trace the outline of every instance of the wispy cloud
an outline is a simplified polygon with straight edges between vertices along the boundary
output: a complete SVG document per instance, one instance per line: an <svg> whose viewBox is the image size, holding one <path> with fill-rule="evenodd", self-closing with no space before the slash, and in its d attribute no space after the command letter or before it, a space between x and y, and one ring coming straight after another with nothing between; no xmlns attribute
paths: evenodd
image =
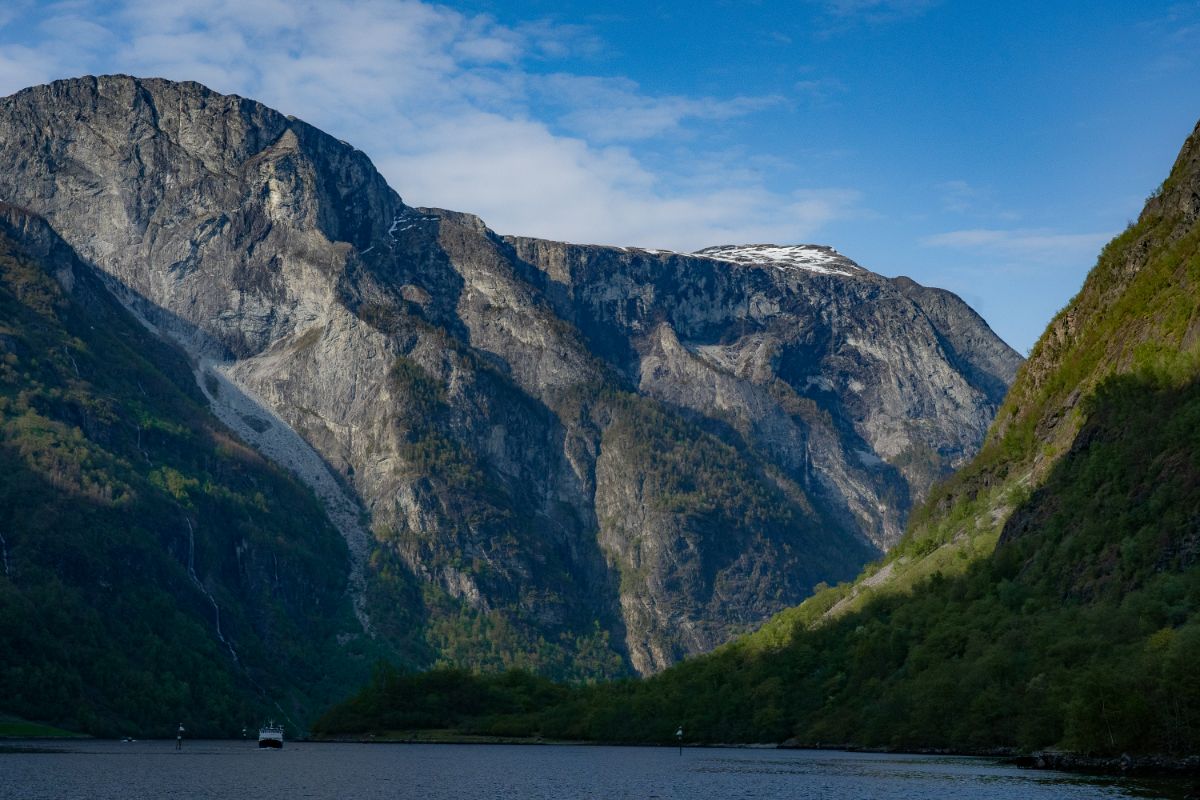
<svg viewBox="0 0 1200 800"><path fill-rule="evenodd" d="M1044 229L967 229L936 234L922 238L919 243L926 247L949 248L995 256L1000 256L1044 263L1076 263L1094 258L1103 244L1112 237L1112 233L1065 233Z"/></svg>
<svg viewBox="0 0 1200 800"><path fill-rule="evenodd" d="M11 0L0 8L0 31L11 24L23 13L28 10L32 0Z"/></svg>
<svg viewBox="0 0 1200 800"><path fill-rule="evenodd" d="M508 26L485 14L469 14L420 0L116 0L102 10L55 5L52 24L47 6L23 6L23 28L37 30L36 41L0 38L0 94L63 76L118 71L200 81L217 90L253 97L314 124L366 151L407 202L475 211L500 231L584 241L690 249L727 241L801 241L812 237L824 223L854 214L858 195L841 187L810 187L797 195L771 192L763 174L726 156L707 132L711 127L783 102L777 97L697 97L651 94L629 79L546 70L555 59L592 55L604 47L587 28L542 21ZM688 140L692 164L653 168L638 156L640 145Z"/></svg>
<svg viewBox="0 0 1200 800"><path fill-rule="evenodd" d="M906 18L919 16L938 4L942 0L811 0L823 9L828 16L834 19L849 23L882 24Z"/></svg>
<svg viewBox="0 0 1200 800"><path fill-rule="evenodd" d="M950 214L955 214L993 223L999 221L1011 223L1019 219L1022 215L998 203L994 189L990 186L977 184L961 179L940 182L933 186L942 210Z"/></svg>
<svg viewBox="0 0 1200 800"><path fill-rule="evenodd" d="M676 132L688 121L721 121L743 116L779 105L784 99L777 96L739 96L727 98L646 95L635 82L624 78L610 78L560 73L543 77L531 77L531 90L545 99L550 107L565 110L558 122L594 141L628 141L655 137Z"/></svg>
<svg viewBox="0 0 1200 800"><path fill-rule="evenodd" d="M943 209L954 213L964 213L972 210L985 194L982 190L966 181L962 180L950 180L938 184L934 187L940 194Z"/></svg>
<svg viewBox="0 0 1200 800"><path fill-rule="evenodd" d="M1145 22L1140 26L1152 36L1156 56L1149 64L1149 72L1159 74L1177 72L1193 68L1200 57L1200 2L1174 3L1160 15Z"/></svg>
<svg viewBox="0 0 1200 800"><path fill-rule="evenodd" d="M799 81L793 87L798 96L812 103L819 104L827 103L837 96L847 92L847 87L843 82L835 78L824 77Z"/></svg>
<svg viewBox="0 0 1200 800"><path fill-rule="evenodd" d="M436 198L426 202L452 208L491 208L504 212L505 225L492 224L502 231L593 243L630 244L688 250L722 242L788 240L808 238L828 222L854 215L859 198L857 192L833 189L809 190L781 196L746 180L725 181L723 170L688 176L681 191L672 191L622 147L595 148L580 139L553 135L539 123L513 120L497 115L479 114L471 118L444 122L431 129L431 144L419 152L394 157L383 164L385 174L404 174L411 189L410 197Z"/></svg>
<svg viewBox="0 0 1200 800"><path fill-rule="evenodd" d="M0 48L0 86L12 86L19 87L42 82L48 74L52 74L55 66L53 60L30 48L19 46Z"/></svg>

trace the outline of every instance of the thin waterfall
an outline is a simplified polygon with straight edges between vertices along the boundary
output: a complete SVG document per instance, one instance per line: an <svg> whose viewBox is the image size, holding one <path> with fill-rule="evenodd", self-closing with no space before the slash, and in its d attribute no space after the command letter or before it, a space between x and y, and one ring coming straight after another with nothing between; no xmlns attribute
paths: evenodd
<svg viewBox="0 0 1200 800"><path fill-rule="evenodd" d="M214 610L216 636L222 644L226 646L235 662L240 663L238 656L232 645L223 635L221 628L219 606L212 595L204 586L195 572L194 559L195 542L194 537L194 529L189 517L183 515L188 529L188 539L189 543L188 550L187 569L191 580L210 602Z"/></svg>

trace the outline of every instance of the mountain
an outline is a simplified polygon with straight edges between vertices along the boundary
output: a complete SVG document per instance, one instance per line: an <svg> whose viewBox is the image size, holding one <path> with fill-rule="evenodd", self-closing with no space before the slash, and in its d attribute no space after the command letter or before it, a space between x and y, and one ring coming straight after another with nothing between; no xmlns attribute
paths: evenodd
<svg viewBox="0 0 1200 800"><path fill-rule="evenodd" d="M1011 752L1054 748L1110 756L1113 769L1135 765L1121 754L1193 756L1200 751L1200 441L1200 125L1135 223L1106 246L1080 292L1052 322L1022 367L981 452L961 472L931 492L899 546L852 584L823 591L744 638L647 680L538 693L514 682L481 685L492 706L425 708L425 718L469 732L537 733L551 737L670 742L679 723L694 741L738 741ZM320 722L325 731L377 729L381 713L399 717L413 708L406 685L445 679L387 674ZM1156 756L1139 763L1163 766Z"/></svg>
<svg viewBox="0 0 1200 800"><path fill-rule="evenodd" d="M816 585L847 579L900 536L909 509L940 478L973 456L1021 360L952 294L868 272L828 247L755 245L711 249L694 254L569 244L497 235L471 214L406 206L361 151L251 100L214 93L197 84L108 76L60 81L0 99L0 198L41 218L101 276L106 287L152 331L187 351L204 404L241 439L307 483L347 545L349 591L359 624L389 657L414 666L443 662L488 669L516 665L559 677L602 677L659 671L685 655L705 652L808 596Z"/></svg>
<svg viewBox="0 0 1200 800"><path fill-rule="evenodd" d="M209 413L184 355L146 330L114 299L95 273L38 216L0 204L0 473L0 703L10 712L104 735L130 734L169 736L181 720L193 735L230 735L270 714L294 727L304 724L313 707L340 698L346 681L364 680L375 654L356 620L346 590L348 556L344 542L308 489L246 446Z"/></svg>

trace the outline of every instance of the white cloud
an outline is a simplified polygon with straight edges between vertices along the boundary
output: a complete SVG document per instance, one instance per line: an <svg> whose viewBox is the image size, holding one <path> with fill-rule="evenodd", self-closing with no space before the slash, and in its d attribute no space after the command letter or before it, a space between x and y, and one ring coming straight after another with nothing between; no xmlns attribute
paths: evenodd
<svg viewBox="0 0 1200 800"><path fill-rule="evenodd" d="M595 54L603 45L585 29L541 20L513 26L419 0L116 0L106 12L58 6L34 47L6 43L0 30L0 93L69 75L118 71L200 81L219 91L252 97L313 124L367 152L407 202L473 211L499 231L581 241L691 249L724 242L806 240L827 222L854 214L858 195L840 188L811 188L795 195L770 192L761 172L709 143L707 128L782 102L778 97L694 97L649 94L630 79L547 71L545 62L576 54ZM690 157L652 170L639 155L642 145L687 142ZM49 14L29 5L25 14Z"/></svg>
<svg viewBox="0 0 1200 800"><path fill-rule="evenodd" d="M919 241L925 247L948 248L1046 263L1071 263L1086 262L1094 258L1104 243L1112 237L1112 233L1063 233L1045 229L969 229L946 232L925 237Z"/></svg>
<svg viewBox="0 0 1200 800"><path fill-rule="evenodd" d="M591 243L618 244L688 250L723 242L788 240L786 236L814 232L824 223L853 214L859 195L845 190L805 191L782 197L750 184L718 185L713 174L697 180L697 185L684 192L664 191L660 177L646 170L624 147L596 148L577 138L554 136L541 123L482 113L437 124L422 150L393 157L382 163L384 173L411 187L408 199L422 204L461 209L494 208L484 216L494 228L504 232Z"/></svg>
<svg viewBox="0 0 1200 800"><path fill-rule="evenodd" d="M631 141L675 133L687 121L721 121L745 115L780 104L784 99L775 96L759 97L740 96L728 99L705 97L696 98L681 96L650 96L643 93L635 82L622 78L607 78L560 73L533 79L533 87L536 94L556 107L568 107L559 122L594 141Z"/></svg>
<svg viewBox="0 0 1200 800"><path fill-rule="evenodd" d="M14 46L0 49L0 87L13 87L14 89L43 82L53 73L55 66L53 61L41 53L26 47Z"/></svg>

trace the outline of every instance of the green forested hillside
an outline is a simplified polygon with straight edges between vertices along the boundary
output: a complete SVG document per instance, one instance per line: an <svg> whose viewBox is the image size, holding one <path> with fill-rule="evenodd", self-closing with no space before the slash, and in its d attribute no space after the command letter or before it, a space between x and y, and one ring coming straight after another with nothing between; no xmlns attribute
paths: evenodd
<svg viewBox="0 0 1200 800"><path fill-rule="evenodd" d="M898 547L853 584L826 590L742 640L648 680L582 687L527 711L520 702L443 714L438 724L474 732L522 730L551 737L668 742L680 723L690 741L796 741L800 743L970 749L1063 747L1093 753L1200 753L1200 536L1200 128L1137 222L1107 246L1078 296L1055 318L1020 373L983 450L972 464L934 491ZM319 723L327 731L379 729L408 701L380 678L352 703L334 710Z"/></svg>
<svg viewBox="0 0 1200 800"><path fill-rule="evenodd" d="M206 411L185 358L142 329L43 222L14 208L0 207L0 643L0 712L96 734L168 734L181 720L194 735L232 734L270 714L301 726L314 706L336 698L345 681L366 676L353 634L356 625L346 593L346 547L309 492L235 439Z"/></svg>

